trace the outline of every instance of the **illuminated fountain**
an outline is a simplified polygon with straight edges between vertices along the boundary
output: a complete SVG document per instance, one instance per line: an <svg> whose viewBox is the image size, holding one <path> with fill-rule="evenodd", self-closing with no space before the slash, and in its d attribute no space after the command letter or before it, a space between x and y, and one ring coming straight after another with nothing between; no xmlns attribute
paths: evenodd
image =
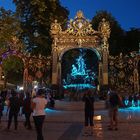
<svg viewBox="0 0 140 140"><path fill-rule="evenodd" d="M76 60L76 63L71 65L71 73L67 74L66 79L63 79L63 87L66 89L73 88L77 90L80 90L90 88L95 88L94 83L96 75L95 74L91 69L87 69L84 58L83 59L84 54L82 52Z"/></svg>

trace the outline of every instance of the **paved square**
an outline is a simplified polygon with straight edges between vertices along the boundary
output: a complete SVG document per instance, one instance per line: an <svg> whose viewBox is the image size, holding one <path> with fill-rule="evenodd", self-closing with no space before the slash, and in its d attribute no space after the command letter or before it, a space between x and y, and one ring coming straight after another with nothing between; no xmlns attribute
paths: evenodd
<svg viewBox="0 0 140 140"><path fill-rule="evenodd" d="M68 106L67 103L60 101L56 103L56 108L53 110L46 109L46 117L43 129L44 140L97 140L139 140L140 138L140 107L134 108L119 109L119 130L117 131L108 131L107 127L109 120L108 116L108 112L107 110L103 108L99 108L99 104L95 104L95 113L94 122L95 124L93 128L93 135L91 136L83 136L84 126L83 128L84 120L83 103L69 102ZM2 118L2 122L0 125L0 140L36 140L36 134L33 122L33 119L32 122L33 129L29 130L25 129L23 124L24 120L24 115L20 116L19 116L18 120L19 120L18 130L16 132L14 129L14 124L12 123L11 129L10 131L6 131L5 129L7 125L7 117L4 112L4 116Z"/></svg>

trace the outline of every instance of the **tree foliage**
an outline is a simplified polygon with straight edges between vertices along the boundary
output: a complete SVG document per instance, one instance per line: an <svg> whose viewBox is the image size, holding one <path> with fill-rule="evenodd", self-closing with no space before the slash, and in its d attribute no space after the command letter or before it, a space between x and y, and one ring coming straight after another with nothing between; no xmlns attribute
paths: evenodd
<svg viewBox="0 0 140 140"><path fill-rule="evenodd" d="M14 37L18 38L20 34L22 31L20 27L20 23L13 12L9 10L5 10L2 6L0 9L0 52L1 56L0 57L0 61L2 61L4 53L8 52L10 48L11 42L13 38ZM20 71L22 70L23 64L19 60L14 58L15 57L8 57L2 62L2 66L6 80L13 80L18 76L13 75L12 72L18 73L18 75L21 75ZM9 75L12 78L8 79ZM17 81L17 80L18 79L14 80Z"/></svg>
<svg viewBox="0 0 140 140"><path fill-rule="evenodd" d="M0 11L0 46L1 50L3 47L3 49L5 48L7 49L8 44L11 40L13 36L17 36L18 37L22 30L21 30L19 21L18 20L13 12L9 10L7 11L3 8L1 6Z"/></svg>
<svg viewBox="0 0 140 140"><path fill-rule="evenodd" d="M3 60L3 69L6 80L7 81L12 83L17 84L20 82L21 84L23 77L22 79L23 75L23 62L20 58L13 56L9 56L7 59Z"/></svg>
<svg viewBox="0 0 140 140"><path fill-rule="evenodd" d="M123 50L124 42L123 38L124 36L124 31L121 27L117 21L111 14L112 13L108 13L107 11L98 11L94 17L93 18L91 24L92 22L92 27L97 30L98 28L99 23L101 22L104 17L107 21L111 22L110 23L111 32L110 36L109 43L110 44L109 49L111 55L115 55L120 54L118 53L125 51Z"/></svg>
<svg viewBox="0 0 140 140"><path fill-rule="evenodd" d="M137 51L138 52L140 48L139 49L140 37L140 29L132 28L130 30L126 32L125 37L125 49L126 53L134 51Z"/></svg>
<svg viewBox="0 0 140 140"><path fill-rule="evenodd" d="M64 26L66 25L66 20L67 22L69 12L68 11L67 9L61 6L59 0L17 0L13 0L13 1L16 5L16 11L17 15L21 22L21 27L23 30L21 37L24 41L26 43L27 49L27 50L36 55L41 54L45 56L50 55L51 51L51 44L52 42L50 34L50 26L52 22L56 19Z"/></svg>

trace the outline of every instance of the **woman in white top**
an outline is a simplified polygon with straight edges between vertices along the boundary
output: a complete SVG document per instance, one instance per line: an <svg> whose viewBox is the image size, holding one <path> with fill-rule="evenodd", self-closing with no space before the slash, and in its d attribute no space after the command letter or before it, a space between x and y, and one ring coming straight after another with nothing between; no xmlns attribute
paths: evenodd
<svg viewBox="0 0 140 140"><path fill-rule="evenodd" d="M33 111L33 117L34 121L37 134L37 140L44 140L43 137L42 132L42 128L45 117L45 110L44 110L47 104L47 100L45 98L44 93L45 93L43 89L39 89L37 93L37 96L33 99L31 104Z"/></svg>

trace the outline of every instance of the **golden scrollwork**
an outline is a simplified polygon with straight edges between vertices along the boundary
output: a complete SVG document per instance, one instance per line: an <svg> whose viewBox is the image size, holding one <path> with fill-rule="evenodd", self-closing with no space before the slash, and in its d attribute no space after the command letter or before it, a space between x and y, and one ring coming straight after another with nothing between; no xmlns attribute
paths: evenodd
<svg viewBox="0 0 140 140"><path fill-rule="evenodd" d="M101 33L92 29L92 24L91 26L90 21L85 18L82 11L78 11L74 19L71 19L69 22L66 30L62 31L62 29L60 25L57 21L56 19L54 23L52 23L51 28L51 34L53 38L52 51L57 51L61 53L66 46L72 46L78 47L87 46L92 46L92 48L99 47L101 42L101 37L102 39ZM70 49L72 47L68 48Z"/></svg>
<svg viewBox="0 0 140 140"><path fill-rule="evenodd" d="M100 22L98 29L101 33L104 39L107 40L110 36L111 31L110 27L110 23L107 21L106 20L104 17L102 20L102 22Z"/></svg>
<svg viewBox="0 0 140 140"><path fill-rule="evenodd" d="M117 89L123 93L126 92L136 93L139 92L139 86L140 88L139 81L139 77L138 64L136 64L138 59L138 55L133 55L135 54L131 52L130 55L123 55L121 52L120 55L113 57L114 56L109 56L109 72L110 76L109 81L112 85L117 87ZM115 81L113 84L111 77L114 77Z"/></svg>
<svg viewBox="0 0 140 140"><path fill-rule="evenodd" d="M52 35L55 35L62 31L61 25L56 21L58 20L55 20L54 23L51 24L51 30L50 30Z"/></svg>
<svg viewBox="0 0 140 140"><path fill-rule="evenodd" d="M84 17L83 13L80 9L77 13L76 17L79 18L84 18Z"/></svg>
<svg viewBox="0 0 140 140"><path fill-rule="evenodd" d="M68 28L65 33L68 33L69 35L80 36L92 35L98 32L97 31L93 30L91 25L89 21L85 18L82 11L78 11L73 21L72 18L69 23Z"/></svg>

